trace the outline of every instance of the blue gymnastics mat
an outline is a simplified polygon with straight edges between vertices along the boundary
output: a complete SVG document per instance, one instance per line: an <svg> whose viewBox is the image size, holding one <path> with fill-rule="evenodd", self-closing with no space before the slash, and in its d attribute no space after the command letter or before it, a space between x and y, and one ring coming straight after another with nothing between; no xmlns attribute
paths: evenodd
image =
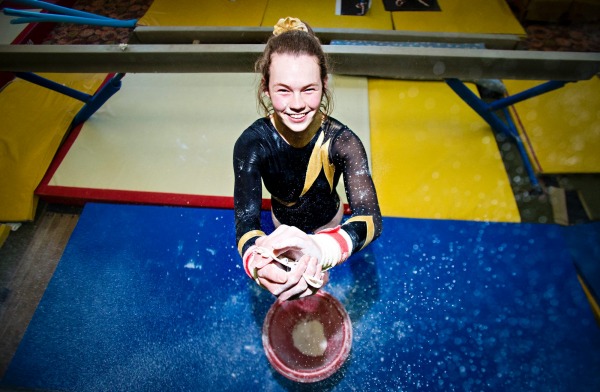
<svg viewBox="0 0 600 392"><path fill-rule="evenodd" d="M342 302L352 321L354 334L352 352L342 368L329 379L313 384L296 384L273 371L262 349L261 327L274 298L245 276L235 247L233 210L99 204L87 204L54 275L0 386L49 390L80 391L329 390L499 390L600 390L600 332L578 280L563 226L385 218L382 237L333 271L326 290Z"/></svg>

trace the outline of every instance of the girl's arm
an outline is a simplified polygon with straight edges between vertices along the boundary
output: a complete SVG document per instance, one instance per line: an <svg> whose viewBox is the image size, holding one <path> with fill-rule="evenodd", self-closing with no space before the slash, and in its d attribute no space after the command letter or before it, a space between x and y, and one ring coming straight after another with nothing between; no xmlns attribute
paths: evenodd
<svg viewBox="0 0 600 392"><path fill-rule="evenodd" d="M382 219L376 191L369 168L367 154L359 137L347 128L337 136L332 145L332 158L338 165L342 167L345 189L351 212L351 216L341 227L349 236L352 241L352 253L360 250L380 236L382 229Z"/></svg>

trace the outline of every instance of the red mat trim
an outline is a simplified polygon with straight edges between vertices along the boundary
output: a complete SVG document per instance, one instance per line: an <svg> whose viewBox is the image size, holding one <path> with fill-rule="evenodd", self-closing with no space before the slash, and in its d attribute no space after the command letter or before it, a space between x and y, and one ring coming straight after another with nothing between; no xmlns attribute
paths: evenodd
<svg viewBox="0 0 600 392"><path fill-rule="evenodd" d="M134 191L73 187L42 185L36 190L36 194L48 202L65 204L82 205L88 202L109 202L143 204L181 206L199 207L220 208L233 208L233 197L183 194L155 192ZM270 200L263 200L263 209L270 209Z"/></svg>

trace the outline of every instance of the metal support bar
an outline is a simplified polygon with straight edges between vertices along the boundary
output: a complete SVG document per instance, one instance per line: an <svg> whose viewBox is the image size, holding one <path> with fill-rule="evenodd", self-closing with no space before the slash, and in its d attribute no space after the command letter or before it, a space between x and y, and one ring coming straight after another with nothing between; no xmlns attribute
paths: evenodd
<svg viewBox="0 0 600 392"><path fill-rule="evenodd" d="M79 100L83 102L87 102L93 97L90 95L76 90L50 80L40 76L33 73L25 72L18 72L14 74L19 78L52 90L68 96L75 99Z"/></svg>
<svg viewBox="0 0 600 392"><path fill-rule="evenodd" d="M461 80L450 78L445 81L455 92L459 96L493 128L497 132L502 133L512 138L516 144L523 161L525 167L529 176L530 181L535 191L540 191L541 187L533 169L531 162L527 154L520 137L516 129L512 130L509 125L500 119L496 113L490 110L489 106L466 86Z"/></svg>
<svg viewBox="0 0 600 392"><path fill-rule="evenodd" d="M489 110L493 111L502 109L517 103L525 100L542 94L548 92L555 90L564 86L568 82L562 81L549 81L542 84L526 90L522 92L497 100L489 104Z"/></svg>
<svg viewBox="0 0 600 392"><path fill-rule="evenodd" d="M120 90L122 82L121 81L125 74L117 74L109 80L80 110L75 117L72 124L75 126L84 122L88 119L111 97Z"/></svg>
<svg viewBox="0 0 600 392"><path fill-rule="evenodd" d="M508 133L512 137L516 144L520 155L523 159L525 168L535 191L541 192L541 187L538 180L528 155L521 138L509 112L507 108L502 109L504 116L506 119Z"/></svg>
<svg viewBox="0 0 600 392"><path fill-rule="evenodd" d="M569 81L590 79L600 71L600 53L537 52L531 51L442 48L355 46L347 45L325 45L324 48L333 65L333 73L349 75L377 77L396 79L441 80L452 78L464 80L495 79L540 80L560 80ZM183 45L0 45L0 71L45 72L194 73L201 72L254 72L254 63L263 50L265 45L203 44Z"/></svg>
<svg viewBox="0 0 600 392"><path fill-rule="evenodd" d="M73 120L73 125L77 125L87 120L111 97L121 88L121 81L125 74L118 74L113 77L94 95L89 95L42 77L33 73L15 73L16 76L22 79L65 95L81 101L85 103Z"/></svg>

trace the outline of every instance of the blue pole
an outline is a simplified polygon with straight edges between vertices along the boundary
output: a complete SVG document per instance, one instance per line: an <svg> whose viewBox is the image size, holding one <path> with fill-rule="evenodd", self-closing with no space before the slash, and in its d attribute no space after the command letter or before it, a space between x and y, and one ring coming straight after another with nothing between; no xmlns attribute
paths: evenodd
<svg viewBox="0 0 600 392"><path fill-rule="evenodd" d="M121 80L126 74L118 73L109 81L84 105L75 117L72 123L75 126L86 121L113 95L121 89Z"/></svg>
<svg viewBox="0 0 600 392"><path fill-rule="evenodd" d="M34 23L45 22L71 23L78 24L92 25L113 27L120 28L134 28L138 21L134 19L130 20L125 20L89 18L70 16L50 14L33 13L29 13L30 17L23 17L11 20L10 24ZM8 9L5 9L5 15L16 14ZM22 15L25 11L17 12Z"/></svg>
<svg viewBox="0 0 600 392"><path fill-rule="evenodd" d="M42 1L34 0L12 0L11 2L22 4L34 8L38 8L45 9L49 11L55 12L66 15L76 16L89 18L110 19L111 18L82 11L77 10L48 3Z"/></svg>
<svg viewBox="0 0 600 392"><path fill-rule="evenodd" d="M494 129L500 132L506 132L505 125L494 113L489 111L488 105L475 94L459 80L454 78L445 79L446 82L455 92L460 97L473 109Z"/></svg>
<svg viewBox="0 0 600 392"><path fill-rule="evenodd" d="M459 80L454 78L444 79L448 85L473 109L497 132L503 133L513 138L516 144L523 161L523 163L527 171L532 185L536 190L540 191L540 185L528 157L527 153L517 132L511 132L510 128L493 112L490 110L488 105L468 88Z"/></svg>
<svg viewBox="0 0 600 392"><path fill-rule="evenodd" d="M493 102L488 105L489 110L493 111L502 109L522 101L562 87L568 82L565 81L549 81L542 84L531 88L519 93L514 94L505 98L499 99Z"/></svg>
<svg viewBox="0 0 600 392"><path fill-rule="evenodd" d="M83 102L87 102L93 97L90 95L71 88L65 86L30 72L19 72L14 74L21 79L25 80L43 87L47 88L81 101Z"/></svg>

